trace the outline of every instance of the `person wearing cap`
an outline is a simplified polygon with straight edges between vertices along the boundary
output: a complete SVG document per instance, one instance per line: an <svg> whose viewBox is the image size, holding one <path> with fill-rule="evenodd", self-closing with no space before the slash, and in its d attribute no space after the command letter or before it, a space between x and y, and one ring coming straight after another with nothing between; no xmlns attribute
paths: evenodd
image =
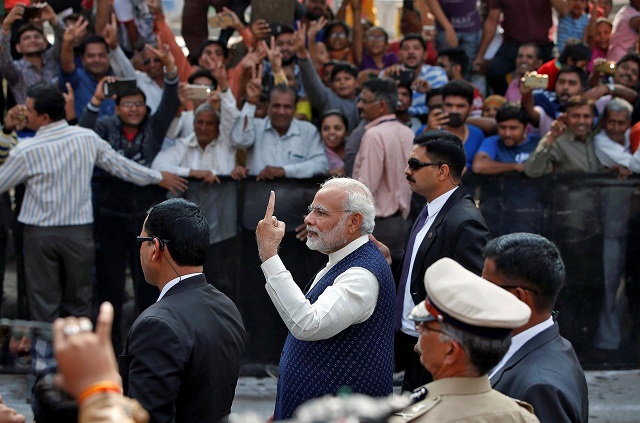
<svg viewBox="0 0 640 423"><path fill-rule="evenodd" d="M484 250L485 264L482 276L499 287L513 295L531 308L531 316L525 324L514 329L511 346L500 362L488 373L494 389L508 396L529 402L534 407L534 411L541 422L587 422L589 406L587 386L584 374L571 343L560 335L559 326L552 310L565 278L565 267L558 248L550 241L539 235L528 233L513 233L490 240Z"/></svg>
<svg viewBox="0 0 640 423"><path fill-rule="evenodd" d="M396 300L395 321L396 328L395 351L397 371L405 370L403 391L409 391L431 381L430 375L426 372L414 350L419 335L414 326L406 317L416 304L425 299L426 294L422 280L427 268L441 258L450 257L469 270L479 275L483 265L482 250L489 238L489 232L484 219L472 199L460 186L460 178L466 162L464 148L459 138L449 132L436 130L426 132L416 137L407 167L404 172L411 190L428 201L415 223L406 246Z"/></svg>
<svg viewBox="0 0 640 423"><path fill-rule="evenodd" d="M415 391L412 396L416 402L390 418L390 422L465 422L478 421L481 415L483 422L538 422L530 404L508 397L492 389L487 374L500 360L509 348L512 330L525 324L530 319L531 311L527 305L506 291L469 271L450 258L442 258L428 268L423 279L427 295L426 299L413 308L408 317L414 324L420 335L417 347L422 365L433 375L434 381Z"/></svg>
<svg viewBox="0 0 640 423"><path fill-rule="evenodd" d="M501 108L507 104L507 99L502 96L493 94L489 96L484 100L482 108L482 117L495 118L497 113Z"/></svg>
<svg viewBox="0 0 640 423"><path fill-rule="evenodd" d="M289 330L280 360L278 386L274 416L274 420L290 419L297 406L308 400L329 394L334 395L344 386L352 392L377 397L391 394L393 387L393 326L394 282L390 267L380 250L369 238L374 228L375 207L372 193L364 184L349 178L334 178L326 181L316 194L305 219L308 233L306 243L309 249L328 255L328 264L317 273L304 291L300 289L277 252L285 232L285 224L274 216L275 194L272 190L264 218L257 223L256 236L261 267L266 279L266 289L275 307Z"/></svg>

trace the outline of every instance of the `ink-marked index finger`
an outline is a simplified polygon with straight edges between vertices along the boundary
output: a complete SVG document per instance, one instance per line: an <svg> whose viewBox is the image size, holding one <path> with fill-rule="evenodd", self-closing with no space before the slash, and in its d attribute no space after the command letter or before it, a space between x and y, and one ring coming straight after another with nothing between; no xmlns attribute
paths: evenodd
<svg viewBox="0 0 640 423"><path fill-rule="evenodd" d="M273 214L275 206L275 192L271 191L264 219L266 221L271 221Z"/></svg>

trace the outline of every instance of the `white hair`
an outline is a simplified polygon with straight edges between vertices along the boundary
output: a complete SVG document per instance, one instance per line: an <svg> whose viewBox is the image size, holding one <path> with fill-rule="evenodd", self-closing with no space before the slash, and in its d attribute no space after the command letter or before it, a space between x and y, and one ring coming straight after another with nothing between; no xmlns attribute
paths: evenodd
<svg viewBox="0 0 640 423"><path fill-rule="evenodd" d="M346 177L335 177L327 180L319 186L322 188L336 188L345 191L347 195L344 203L343 208L352 212L360 213L363 217L363 221L360 229L362 235L367 235L373 233L375 222L375 200L369 188L359 181Z"/></svg>

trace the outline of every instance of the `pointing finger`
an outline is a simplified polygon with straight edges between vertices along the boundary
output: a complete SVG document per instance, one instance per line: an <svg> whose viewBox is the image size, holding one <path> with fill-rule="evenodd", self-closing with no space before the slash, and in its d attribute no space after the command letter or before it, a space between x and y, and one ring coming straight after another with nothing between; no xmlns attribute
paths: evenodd
<svg viewBox="0 0 640 423"><path fill-rule="evenodd" d="M275 192L271 191L264 219L266 221L271 221L273 214L275 206Z"/></svg>

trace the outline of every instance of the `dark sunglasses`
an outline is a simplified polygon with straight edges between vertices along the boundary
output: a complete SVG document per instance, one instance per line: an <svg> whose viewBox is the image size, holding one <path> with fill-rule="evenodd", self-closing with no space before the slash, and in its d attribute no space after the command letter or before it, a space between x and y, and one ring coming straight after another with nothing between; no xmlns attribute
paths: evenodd
<svg viewBox="0 0 640 423"><path fill-rule="evenodd" d="M142 243L145 242L152 242L156 239L158 239L160 246L160 250L164 250L165 246L169 241L168 240L164 240L154 236L150 237L137 236L136 239L137 245L138 243L138 248L141 248Z"/></svg>
<svg viewBox="0 0 640 423"><path fill-rule="evenodd" d="M429 166L441 166L444 164L450 165L449 163L441 162L422 162L415 158L410 158L407 163L409 167L412 171L416 171L424 167Z"/></svg>

